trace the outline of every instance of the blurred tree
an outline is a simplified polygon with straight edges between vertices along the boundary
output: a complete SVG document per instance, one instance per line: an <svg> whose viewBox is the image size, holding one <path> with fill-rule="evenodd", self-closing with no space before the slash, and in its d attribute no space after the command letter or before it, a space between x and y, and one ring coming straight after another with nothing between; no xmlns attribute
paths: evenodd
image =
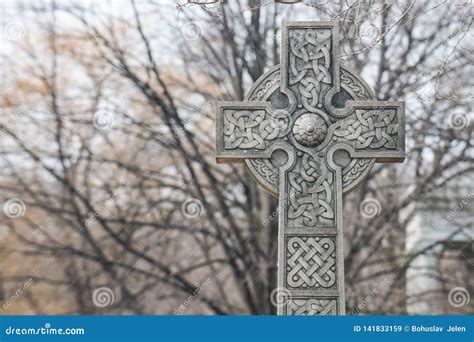
<svg viewBox="0 0 474 342"><path fill-rule="evenodd" d="M28 291L34 294L41 284L58 294L54 297L36 296L42 313L221 314L275 314L269 298L276 284L276 254L277 241L276 200L259 188L242 165L215 165L213 100L243 100L246 90L268 68L279 63L279 32L283 20L341 20L342 55L345 65L355 68L368 80L379 100L405 99L407 103L407 161L402 165L378 164L363 184L345 198L347 312L376 314L405 312L404 272L413 256L404 254L405 227L410 217L410 204L421 201L432 190L473 171L472 130L468 124L472 100L472 47L465 43L471 35L472 8L461 3L415 3L410 1L309 3L289 6L275 4L260 6L258 0L240 0L216 6L186 6L149 2L127 2L95 4L35 2L23 7L20 12L25 34L3 59L2 105L0 193L4 201L16 197L27 209L22 217L4 217L1 222L8 227L16 243L6 243L10 262L28 261L32 266L13 271L3 270L4 282L15 285L19 280L32 278L36 284ZM358 204L367 198L376 198L375 215ZM381 293L369 301L365 300L377 286ZM106 302L102 303L103 287L109 290ZM368 303L354 311L363 301Z"/></svg>

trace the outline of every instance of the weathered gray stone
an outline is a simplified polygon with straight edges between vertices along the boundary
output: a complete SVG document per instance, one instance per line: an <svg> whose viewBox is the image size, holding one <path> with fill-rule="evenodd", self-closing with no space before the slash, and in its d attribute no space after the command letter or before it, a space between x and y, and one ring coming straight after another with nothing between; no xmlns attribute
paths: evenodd
<svg viewBox="0 0 474 342"><path fill-rule="evenodd" d="M278 285L280 294L289 296L284 304L277 309L279 315L332 315L345 313L344 288L342 194L353 188L370 170L375 162L401 162L404 158L404 102L376 102L374 94L364 81L351 70L340 67L338 28L337 22L289 22L284 24L282 38L281 64L268 71L253 85L244 102L219 102L217 108L217 160L221 162L244 161L257 181L279 199L279 226Z"/></svg>

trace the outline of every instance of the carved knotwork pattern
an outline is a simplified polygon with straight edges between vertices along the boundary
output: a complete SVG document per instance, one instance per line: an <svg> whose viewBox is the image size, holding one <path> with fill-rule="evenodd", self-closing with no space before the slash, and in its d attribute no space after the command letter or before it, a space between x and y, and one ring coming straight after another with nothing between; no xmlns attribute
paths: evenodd
<svg viewBox="0 0 474 342"><path fill-rule="evenodd" d="M348 73L342 73L341 76L341 83L347 87L348 89L354 93L356 98L360 100L365 99L370 99L370 96L367 90L364 88L362 84L359 84L354 76L347 72Z"/></svg>
<svg viewBox="0 0 474 342"><path fill-rule="evenodd" d="M273 89L273 90L277 87L278 87L280 79L280 73L276 71L272 77L263 84L259 85L254 91L254 96L253 96L248 100L253 101L263 101L267 94Z"/></svg>
<svg viewBox="0 0 474 342"><path fill-rule="evenodd" d="M289 53L289 86L297 85L297 89L301 97L301 102L305 109L311 112L316 112L318 105L321 106L320 96L323 91L322 84L331 84L332 80L330 71L331 63L330 50L331 52L331 31L328 29L293 29L289 31L290 40Z"/></svg>
<svg viewBox="0 0 474 342"><path fill-rule="evenodd" d="M353 100L360 100L371 99L371 96L364 83L345 69L341 67L341 79L342 87L351 94ZM246 161L249 166L253 166L253 170L263 178L268 181L267 186L272 187L273 192L278 192L278 169L272 165L267 159L249 159ZM280 77L279 69L276 69L270 73L268 77L251 92L249 96L249 101L266 101L279 85ZM372 158L362 158L353 161L343 173L343 188L347 187L354 182L357 182L358 178L371 164ZM261 162L256 161L261 160Z"/></svg>
<svg viewBox="0 0 474 342"><path fill-rule="evenodd" d="M357 179L372 163L372 159L368 158L358 158L353 161L348 167L348 168L343 170L343 186L344 186Z"/></svg>
<svg viewBox="0 0 474 342"><path fill-rule="evenodd" d="M332 185L333 183L333 173L328 170L326 165L320 158L316 159L309 154L303 153L302 157L298 158L293 169L288 174L289 187L288 196L288 212L287 217L289 226L310 227L314 227L323 218L332 223L334 219L334 213L332 201L333 197Z"/></svg>
<svg viewBox="0 0 474 342"><path fill-rule="evenodd" d="M287 249L287 285L291 288L316 288L321 287L328 288L333 286L336 282L335 267L336 262L335 241L333 238L325 237L304 236L302 237L292 237L288 238Z"/></svg>
<svg viewBox="0 0 474 342"><path fill-rule="evenodd" d="M337 303L335 299L331 299L299 298L293 298L288 302L287 311L287 315L304 316L327 315L337 315Z"/></svg>
<svg viewBox="0 0 474 342"><path fill-rule="evenodd" d="M272 167L267 164L271 164L270 163L268 159L250 159L249 162L254 166L255 170L257 170L258 175L262 176L267 182L275 187L279 187L278 186L279 181L277 172L275 172L276 167Z"/></svg>
<svg viewBox="0 0 474 342"><path fill-rule="evenodd" d="M224 111L224 149L257 149L262 150L267 147L266 141L274 140L278 135L280 131L280 126L279 121L266 114L265 110L244 110L240 111L230 110Z"/></svg>
<svg viewBox="0 0 474 342"><path fill-rule="evenodd" d="M355 142L355 149L376 149L381 148L394 149L398 145L396 144L398 129L398 119L395 110L389 109L376 109L374 110L356 110L355 114L338 122L337 127L334 131L334 135L342 140Z"/></svg>
<svg viewBox="0 0 474 342"><path fill-rule="evenodd" d="M343 253L336 244L342 231L342 219L340 209L342 198L339 169L332 170L333 162L327 159L339 148L348 148L353 159L363 158L356 162L345 157L339 159L345 167L342 171L342 190L350 189L367 174L377 158L398 161L403 157L404 121L403 104L398 102L377 102L368 86L355 74L341 68L337 53L338 32L336 23L319 23L303 22L284 24L281 53L283 69L276 67L264 76L255 84L246 101L260 101L256 103L223 102L219 105L217 151L217 158L244 159L255 177L275 194L279 193L279 251L278 256L279 274L278 279L279 287L287 288L292 296L286 306L278 307L278 314L286 313L292 315L318 315L344 313L344 279L337 276L336 265L342 268L343 258L338 257ZM327 126L315 121L314 115L319 115ZM288 158L278 158L283 154L280 150L285 151ZM350 99L363 101L348 103ZM313 115L307 122L305 115ZM336 93L337 97L331 98Z"/></svg>

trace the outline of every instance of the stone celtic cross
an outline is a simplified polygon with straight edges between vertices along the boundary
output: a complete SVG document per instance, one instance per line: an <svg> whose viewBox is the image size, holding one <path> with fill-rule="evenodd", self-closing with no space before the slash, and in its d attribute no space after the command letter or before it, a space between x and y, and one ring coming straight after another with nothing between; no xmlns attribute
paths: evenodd
<svg viewBox="0 0 474 342"><path fill-rule="evenodd" d="M278 221L278 295L288 297L284 304L278 307L278 315L336 315L345 313L342 195L351 189L368 174L375 162L401 162L404 158L404 102L376 102L373 92L359 76L349 69L339 65L338 22L288 22L283 25L281 51L281 64L272 68L258 79L243 102L217 102L217 118L216 157L218 162L244 161L252 174L261 185L279 198Z"/></svg>

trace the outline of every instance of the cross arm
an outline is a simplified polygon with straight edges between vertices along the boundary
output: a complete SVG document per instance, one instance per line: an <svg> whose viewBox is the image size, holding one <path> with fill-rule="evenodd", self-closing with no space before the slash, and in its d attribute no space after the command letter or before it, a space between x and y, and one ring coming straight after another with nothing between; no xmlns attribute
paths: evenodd
<svg viewBox="0 0 474 342"><path fill-rule="evenodd" d="M375 158L379 162L403 162L405 155L405 117L404 102L400 101L348 101L346 106L347 111L343 118L332 125L329 130L332 134L335 140L346 143L352 147L354 151L354 157L364 158L369 157Z"/></svg>
<svg viewBox="0 0 474 342"><path fill-rule="evenodd" d="M216 160L219 162L231 162L240 161L245 158L269 158L273 150L272 146L278 139L281 135L281 127L277 118L273 116L270 109L271 104L267 102L249 102L228 101L224 102L217 102L216 148Z"/></svg>

